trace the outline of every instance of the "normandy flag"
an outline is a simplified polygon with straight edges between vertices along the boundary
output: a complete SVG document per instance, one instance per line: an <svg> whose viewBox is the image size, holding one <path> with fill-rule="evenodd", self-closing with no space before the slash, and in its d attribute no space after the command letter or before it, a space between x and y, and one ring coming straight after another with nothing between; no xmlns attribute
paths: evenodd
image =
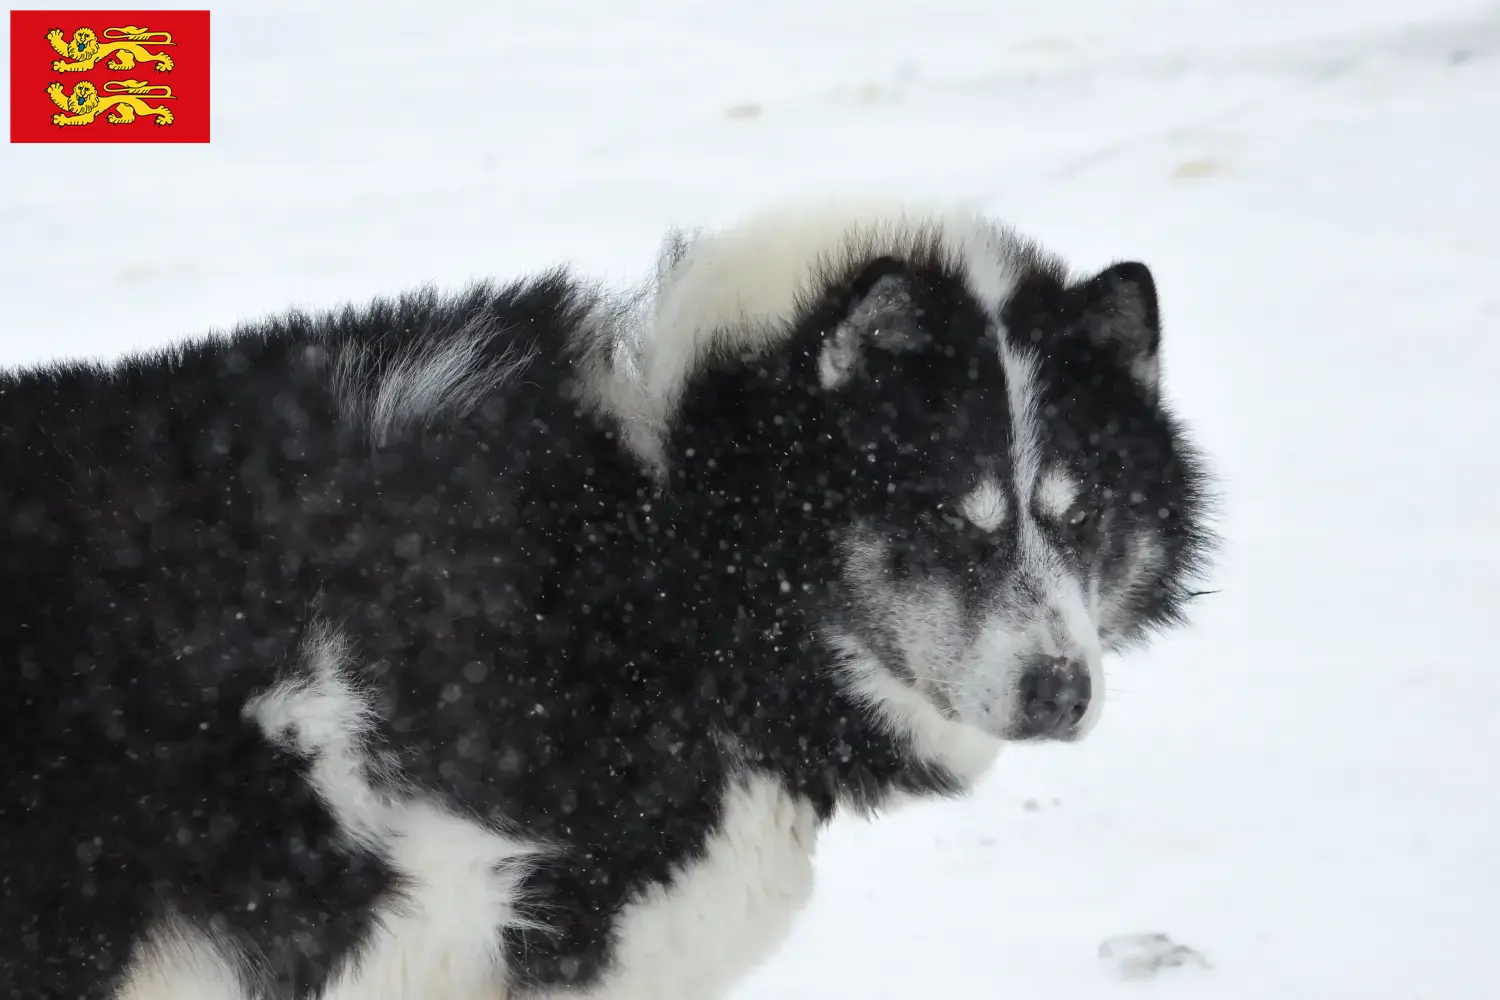
<svg viewBox="0 0 1500 1000"><path fill-rule="evenodd" d="M58 11L12 10L10 24L10 137L12 143L63 142L209 142L210 133L210 16L207 10Z"/></svg>

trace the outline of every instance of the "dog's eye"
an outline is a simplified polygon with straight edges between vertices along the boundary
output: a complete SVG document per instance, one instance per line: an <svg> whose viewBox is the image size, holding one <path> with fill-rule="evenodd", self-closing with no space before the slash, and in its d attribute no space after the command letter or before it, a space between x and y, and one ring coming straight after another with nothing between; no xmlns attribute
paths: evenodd
<svg viewBox="0 0 1500 1000"><path fill-rule="evenodd" d="M968 522L952 509L943 504L939 504L935 511L923 511L917 515L918 522L927 529L957 531L962 531L968 527Z"/></svg>
<svg viewBox="0 0 1500 1000"><path fill-rule="evenodd" d="M1085 527L1093 520L1095 513L1092 507L1085 504L1077 504L1064 516L1064 523L1071 530L1080 530Z"/></svg>

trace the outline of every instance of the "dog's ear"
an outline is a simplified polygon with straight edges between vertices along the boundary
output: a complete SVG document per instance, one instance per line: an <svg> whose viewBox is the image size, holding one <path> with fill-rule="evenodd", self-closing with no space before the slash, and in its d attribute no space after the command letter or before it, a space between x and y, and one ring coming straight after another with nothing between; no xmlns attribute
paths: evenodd
<svg viewBox="0 0 1500 1000"><path fill-rule="evenodd" d="M847 286L841 319L826 333L818 359L818 377L823 389L834 389L843 385L861 369L872 351L894 354L916 351L927 345L930 338L922 327L923 310L918 278L907 265L893 258L883 257L870 263Z"/></svg>
<svg viewBox="0 0 1500 1000"><path fill-rule="evenodd" d="M1097 347L1113 353L1152 400L1157 397L1159 373L1158 354L1161 333L1156 289L1152 274L1144 263L1126 262L1113 265L1081 285L1077 291L1081 310L1080 331Z"/></svg>

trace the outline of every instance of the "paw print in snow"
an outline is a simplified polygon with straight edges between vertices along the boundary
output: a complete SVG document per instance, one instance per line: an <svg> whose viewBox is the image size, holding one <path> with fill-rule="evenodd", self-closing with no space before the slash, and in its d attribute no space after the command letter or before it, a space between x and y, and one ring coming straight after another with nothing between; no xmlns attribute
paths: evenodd
<svg viewBox="0 0 1500 1000"><path fill-rule="evenodd" d="M1164 969L1191 966L1206 969L1210 967L1205 957L1195 949L1174 942L1168 935L1161 933L1145 933L1114 936L1101 943L1098 951L1100 962L1118 977L1130 980L1140 980L1153 978Z"/></svg>

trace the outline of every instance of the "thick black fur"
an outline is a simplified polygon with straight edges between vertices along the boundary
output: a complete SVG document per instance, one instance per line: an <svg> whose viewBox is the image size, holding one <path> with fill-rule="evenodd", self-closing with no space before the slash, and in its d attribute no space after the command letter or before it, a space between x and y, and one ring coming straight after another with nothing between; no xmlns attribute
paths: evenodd
<svg viewBox="0 0 1500 1000"><path fill-rule="evenodd" d="M717 816L728 764L712 729L723 726L829 813L836 797L894 785L941 789L946 777L907 763L802 651L808 637L798 629L768 639L765 602L725 598L791 575L810 553L776 531L771 506L748 521L728 497L749 500L762 484L734 485L736 457L719 436L746 417L737 405L718 409L690 437L706 477L680 477L667 503L606 426L582 414L567 353L588 298L565 276L448 299L427 295L322 319L295 317L109 368L75 365L9 376L0 384L1 525L0 720L5 736L0 915L0 984L10 997L106 997L146 920L170 909L229 929L264 965L255 971L288 998L323 981L362 933L374 902L398 888L378 860L336 848L332 820L301 780L305 763L268 746L240 709L289 668L316 613L341 626L382 682L383 736L411 779L478 813L572 848L567 858L538 868L528 888L557 934L518 933L509 943L519 972L532 984L590 980L606 959L611 919L628 896L698 850ZM353 337L394 358L405 338L461 327L484 309L536 353L524 376L461 421L400 435L380 449L341 418L328 387L327 344ZM742 583L729 576L735 533L758 534Z"/></svg>

